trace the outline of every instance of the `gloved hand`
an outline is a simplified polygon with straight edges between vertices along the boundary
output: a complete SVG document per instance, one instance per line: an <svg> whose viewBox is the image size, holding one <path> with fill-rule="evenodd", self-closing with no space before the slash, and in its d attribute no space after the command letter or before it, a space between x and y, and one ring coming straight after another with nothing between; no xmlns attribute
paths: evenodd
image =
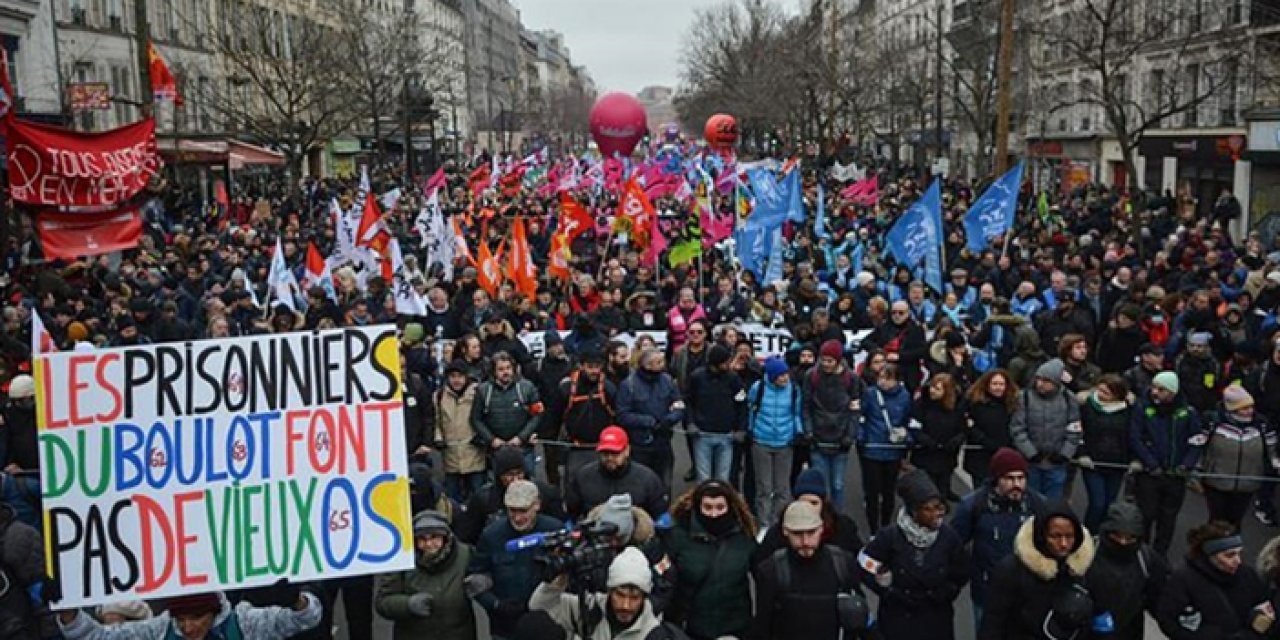
<svg viewBox="0 0 1280 640"><path fill-rule="evenodd" d="M289 582L288 578L282 578L268 588L261 601L261 606L278 606L282 608L291 609L296 605L300 595L300 587Z"/></svg>
<svg viewBox="0 0 1280 640"><path fill-rule="evenodd" d="M748 439L748 433L744 430L740 430L731 432L731 437L734 443L741 444L746 443Z"/></svg>
<svg viewBox="0 0 1280 640"><path fill-rule="evenodd" d="M469 598L473 598L491 590L494 585L492 578L488 574L478 573L466 576L464 580L464 591Z"/></svg>
<svg viewBox="0 0 1280 640"><path fill-rule="evenodd" d="M58 602L62 599L63 595L60 583L57 579L46 575L41 582L40 596L43 604L47 605Z"/></svg>
<svg viewBox="0 0 1280 640"><path fill-rule="evenodd" d="M845 437L840 440L840 449L843 451L847 451L853 446L854 442L853 438Z"/></svg>
<svg viewBox="0 0 1280 640"><path fill-rule="evenodd" d="M1141 461L1137 460L1134 460L1129 463L1128 468L1128 473L1140 473L1144 471L1144 467Z"/></svg>
<svg viewBox="0 0 1280 640"><path fill-rule="evenodd" d="M1076 459L1076 464L1080 467L1084 469L1090 469L1090 470L1095 468L1094 462L1091 457L1087 455L1083 455Z"/></svg>
<svg viewBox="0 0 1280 640"><path fill-rule="evenodd" d="M420 593L412 594L408 599L407 606L411 614L423 618L427 618L432 615L433 605L433 596L428 593Z"/></svg>
<svg viewBox="0 0 1280 640"><path fill-rule="evenodd" d="M526 612L526 607L525 603L517 600L501 600L495 608L495 614L500 617L512 620L517 619Z"/></svg>

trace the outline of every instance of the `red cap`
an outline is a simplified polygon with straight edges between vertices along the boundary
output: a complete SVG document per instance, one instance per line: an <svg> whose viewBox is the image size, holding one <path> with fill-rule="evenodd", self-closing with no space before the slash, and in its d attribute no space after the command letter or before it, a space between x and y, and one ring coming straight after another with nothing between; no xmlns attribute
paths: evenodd
<svg viewBox="0 0 1280 640"><path fill-rule="evenodd" d="M629 445L629 439L625 430L618 426L609 426L602 431L600 437L599 442L596 447L596 451L616 453L624 451Z"/></svg>

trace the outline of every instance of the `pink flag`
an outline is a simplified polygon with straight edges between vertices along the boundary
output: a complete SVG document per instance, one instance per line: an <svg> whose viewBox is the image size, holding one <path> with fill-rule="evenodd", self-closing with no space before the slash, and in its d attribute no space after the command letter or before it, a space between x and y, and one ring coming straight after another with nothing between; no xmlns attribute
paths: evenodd
<svg viewBox="0 0 1280 640"><path fill-rule="evenodd" d="M875 174L865 179L855 182L843 190L840 195L843 199L850 200L859 205L871 205L875 204L878 194L878 179Z"/></svg>
<svg viewBox="0 0 1280 640"><path fill-rule="evenodd" d="M624 177L624 170L623 163L616 158L612 157L604 160L603 167L605 189L609 191L616 191L621 188Z"/></svg>
<svg viewBox="0 0 1280 640"><path fill-rule="evenodd" d="M427 181L424 188L424 192L428 198L438 189L446 185L446 179L444 169L440 167Z"/></svg>
<svg viewBox="0 0 1280 640"><path fill-rule="evenodd" d="M661 253L667 248L668 244L667 240L661 230L658 215L650 216L652 223L651 240L642 258L642 262L647 266L651 267L657 265Z"/></svg>

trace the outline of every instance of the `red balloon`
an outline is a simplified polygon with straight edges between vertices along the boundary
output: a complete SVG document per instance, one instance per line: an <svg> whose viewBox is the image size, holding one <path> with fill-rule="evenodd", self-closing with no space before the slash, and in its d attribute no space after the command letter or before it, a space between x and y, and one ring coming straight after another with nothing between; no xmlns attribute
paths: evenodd
<svg viewBox="0 0 1280 640"><path fill-rule="evenodd" d="M739 136L737 121L733 116L726 114L715 114L708 119L705 126L704 136L709 145L714 149L721 150L731 149L735 146Z"/></svg>
<svg viewBox="0 0 1280 640"><path fill-rule="evenodd" d="M611 157L616 153L623 156L629 156L646 131L647 117L643 106L633 95L616 92L601 97L594 106L590 114L590 132L604 157Z"/></svg>

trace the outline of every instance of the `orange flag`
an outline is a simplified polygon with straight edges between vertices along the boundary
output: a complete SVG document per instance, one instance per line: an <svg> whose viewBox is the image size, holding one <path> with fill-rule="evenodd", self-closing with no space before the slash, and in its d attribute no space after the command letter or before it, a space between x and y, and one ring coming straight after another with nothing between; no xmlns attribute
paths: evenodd
<svg viewBox="0 0 1280 640"><path fill-rule="evenodd" d="M633 175L626 183L619 206L617 221L623 221L633 240L636 247L643 250L648 248L653 225L652 221L656 218L655 209L642 188Z"/></svg>
<svg viewBox="0 0 1280 640"><path fill-rule="evenodd" d="M532 301L536 296L537 290L537 275L526 233L523 218L519 217L514 219L511 238L509 242L510 252L510 259L507 263L507 275L515 284L517 290L523 293Z"/></svg>
<svg viewBox="0 0 1280 640"><path fill-rule="evenodd" d="M501 271L498 260L492 253L487 242L482 238L477 249L477 256L478 284L492 296L496 298L502 279Z"/></svg>
<svg viewBox="0 0 1280 640"><path fill-rule="evenodd" d="M553 276L563 281L568 279L571 274L568 261L570 257L569 242L566 236L560 233L553 235L548 260L548 273Z"/></svg>

